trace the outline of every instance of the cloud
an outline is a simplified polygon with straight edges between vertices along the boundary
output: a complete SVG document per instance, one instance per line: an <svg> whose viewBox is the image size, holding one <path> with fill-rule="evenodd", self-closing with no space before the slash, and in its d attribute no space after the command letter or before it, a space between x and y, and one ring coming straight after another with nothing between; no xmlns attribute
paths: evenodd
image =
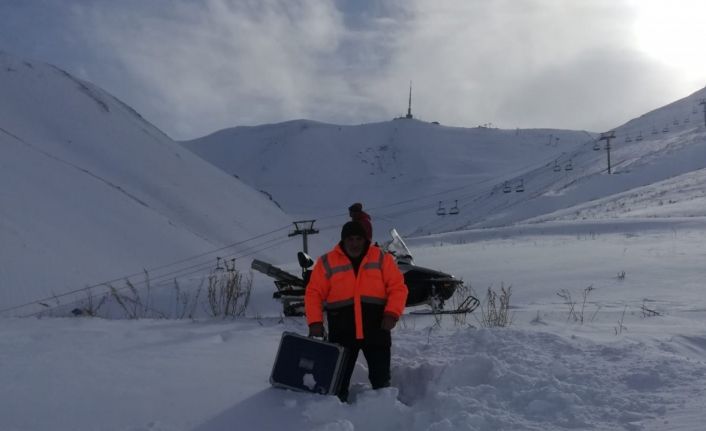
<svg viewBox="0 0 706 431"><path fill-rule="evenodd" d="M415 81L416 111L423 117L460 125L480 124L490 122L508 127L527 127L606 128L625 120L634 99L644 101L643 93L661 93L653 90L667 76L665 71L641 56L632 49L629 21L631 10L614 2L594 2L590 9L565 2L534 1L448 2L417 2L414 14L391 56L393 60L373 91L377 94L386 94L388 100L394 100L394 94L384 89L395 88L398 95L404 83L398 78L408 76ZM604 92L618 88L623 97L612 105L602 104L600 100Z"/></svg>
<svg viewBox="0 0 706 431"><path fill-rule="evenodd" d="M48 0L36 8L24 2L1 6L0 42L30 51L35 57L56 63L114 93L176 139L189 139L231 126L258 124L304 118L343 124L382 121L406 113L409 80L414 82L413 113L419 118L468 127L490 122L501 127L549 127L604 130L687 94L680 70L639 51L633 25L640 17L640 2L604 0L573 2L553 0L436 1L416 0L216 0L192 1L86 0L70 3Z"/></svg>
<svg viewBox="0 0 706 431"><path fill-rule="evenodd" d="M605 49L586 51L573 60L547 67L537 72L515 80L504 96L497 99L497 122L507 126L530 127L554 127L559 124L564 128L604 131L619 125L669 101L671 96L663 84L668 81L672 71L657 64L640 53L632 50Z"/></svg>
<svg viewBox="0 0 706 431"><path fill-rule="evenodd" d="M127 8L122 4L113 6L97 5L76 9L77 21L86 24L98 47L105 45L121 63L130 80L141 83L139 103L157 111L157 116L170 125L171 132L181 136L208 132L227 125L255 123L271 120L276 121L304 113L309 101L345 86L340 77L327 75L320 67L335 52L342 35L339 12L327 2L295 1L229 2L221 0L210 0L206 2L180 2L167 13L146 14L143 7Z"/></svg>

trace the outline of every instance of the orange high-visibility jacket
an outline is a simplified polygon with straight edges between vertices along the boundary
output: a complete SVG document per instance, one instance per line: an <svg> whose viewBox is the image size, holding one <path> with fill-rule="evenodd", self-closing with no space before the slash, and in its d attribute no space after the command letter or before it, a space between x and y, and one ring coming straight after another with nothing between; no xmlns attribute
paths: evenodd
<svg viewBox="0 0 706 431"><path fill-rule="evenodd" d="M327 310L353 305L354 310L356 339L364 339L362 303L384 304L384 313L399 318L404 310L408 292L403 276L391 255L382 251L379 247L371 245L362 260L356 276L351 262L339 244L333 250L318 259L312 273L305 295L305 310L308 324L323 322L324 303Z"/></svg>

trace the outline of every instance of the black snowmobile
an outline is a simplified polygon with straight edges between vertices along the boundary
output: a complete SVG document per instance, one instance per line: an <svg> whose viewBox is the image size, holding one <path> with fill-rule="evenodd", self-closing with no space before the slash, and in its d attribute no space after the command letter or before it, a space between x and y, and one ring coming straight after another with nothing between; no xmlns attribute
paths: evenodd
<svg viewBox="0 0 706 431"><path fill-rule="evenodd" d="M461 301L455 309L445 310L444 305L454 294L457 290L463 287L463 282L452 275L439 271L418 266L414 264L412 255L404 242L395 229L391 229L392 240L382 247L385 251L393 255L399 268L404 275L404 279L409 291L406 306L411 307L423 305L428 305L430 309L411 311L415 314L436 314L469 313L476 309L480 303L478 299L469 294ZM299 316L304 315L304 298L305 288L310 276L314 260L303 252L298 252L298 261L302 271L301 277L292 274L263 261L254 259L251 265L252 268L274 279L276 290L272 297L282 302L284 316Z"/></svg>

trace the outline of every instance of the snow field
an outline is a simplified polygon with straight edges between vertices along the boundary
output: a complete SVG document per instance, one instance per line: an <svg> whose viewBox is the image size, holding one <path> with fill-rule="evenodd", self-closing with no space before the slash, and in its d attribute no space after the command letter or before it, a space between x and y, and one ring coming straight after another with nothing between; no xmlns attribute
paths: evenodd
<svg viewBox="0 0 706 431"><path fill-rule="evenodd" d="M257 279L253 300L258 307L249 317L235 320L163 320L111 321L87 318L43 319L2 319L0 326L0 419L1 430L211 431L241 429L274 430L495 430L502 429L543 430L589 429L594 430L698 430L706 416L702 409L706 393L706 327L703 322L704 298L691 284L702 256L703 234L692 227L676 234L687 240L672 244L673 230L645 230L641 236L599 232L594 240L598 254L587 253L582 240L571 234L510 235L446 246L429 244L412 247L419 263L465 275L468 282L504 279L513 284L513 325L509 328L481 329L472 314L463 323L445 315L438 324L432 316L405 315L393 334L392 388L370 391L364 359L360 359L353 376L352 404L342 404L336 398L270 388L268 378L282 331L307 332L302 318L279 318L278 304L269 298L273 287ZM581 279L578 287L600 275L585 315L596 315L582 324L567 319L567 308L554 293L573 277ZM624 265L631 265L622 283L603 273L577 272L577 263L621 252L628 245ZM534 259L533 268L519 268L516 274L501 271L499 255L518 263L533 254L545 254L545 259ZM645 317L640 314L641 295L658 298L661 294L674 300L649 303L659 309L661 316ZM666 293L658 278L630 282L644 272L648 278L662 272L673 279ZM623 331L615 333L626 304Z"/></svg>

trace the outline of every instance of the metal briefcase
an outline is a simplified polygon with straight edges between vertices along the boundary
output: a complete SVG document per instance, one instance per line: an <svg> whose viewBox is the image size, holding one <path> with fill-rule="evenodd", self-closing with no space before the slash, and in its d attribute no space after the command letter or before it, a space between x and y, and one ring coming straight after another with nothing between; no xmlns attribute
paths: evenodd
<svg viewBox="0 0 706 431"><path fill-rule="evenodd" d="M270 382L274 387L286 388L298 391L326 394L337 394L340 384L341 372L347 359L347 353L346 349L337 344L291 332L284 332L282 336L270 378Z"/></svg>

